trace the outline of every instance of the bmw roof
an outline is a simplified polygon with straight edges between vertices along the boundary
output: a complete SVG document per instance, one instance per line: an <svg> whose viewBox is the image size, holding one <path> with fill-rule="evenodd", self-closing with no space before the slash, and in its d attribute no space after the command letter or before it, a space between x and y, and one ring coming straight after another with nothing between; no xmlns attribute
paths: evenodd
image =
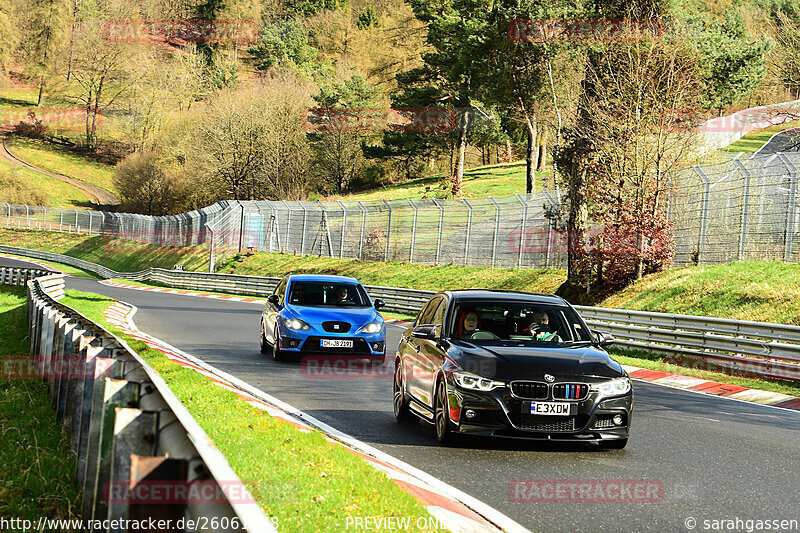
<svg viewBox="0 0 800 533"><path fill-rule="evenodd" d="M462 289L456 290L441 291L452 296L454 300L523 300L546 304L563 305L567 304L566 300L556 295L549 295L517 291L499 290L475 289Z"/></svg>
<svg viewBox="0 0 800 533"><path fill-rule="evenodd" d="M290 281L311 281L334 282L349 282L360 283L356 278L345 276L322 274L291 274L288 276Z"/></svg>

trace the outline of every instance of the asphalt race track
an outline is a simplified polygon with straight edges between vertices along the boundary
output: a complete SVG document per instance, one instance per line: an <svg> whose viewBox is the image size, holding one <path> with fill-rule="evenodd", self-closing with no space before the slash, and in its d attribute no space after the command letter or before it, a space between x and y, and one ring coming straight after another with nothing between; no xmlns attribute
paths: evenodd
<svg viewBox="0 0 800 533"><path fill-rule="evenodd" d="M797 482L800 471L800 412L728 400L636 381L632 435L627 449L620 451L600 451L590 446L483 439L462 440L455 448L440 447L435 441L432 428L422 423L409 427L395 423L392 413L391 368L374 377L355 379L323 379L304 376L298 363L276 363L258 351L259 305L108 287L93 280L67 278L67 288L103 294L138 306L135 320L139 328L275 396L333 426L423 470L489 504L533 531L689 531L685 524L690 517L698 521L694 530L703 531L703 520L800 520L800 493ZM519 503L510 500L509 485L514 480L654 480L663 486L663 499L650 503ZM401 331L399 327L389 327L388 352L394 353ZM0 257L0 264L10 265L12 261Z"/></svg>
<svg viewBox="0 0 800 533"><path fill-rule="evenodd" d="M800 128L794 128L775 135L756 153L759 155L767 155L782 152L795 152L800 151Z"/></svg>

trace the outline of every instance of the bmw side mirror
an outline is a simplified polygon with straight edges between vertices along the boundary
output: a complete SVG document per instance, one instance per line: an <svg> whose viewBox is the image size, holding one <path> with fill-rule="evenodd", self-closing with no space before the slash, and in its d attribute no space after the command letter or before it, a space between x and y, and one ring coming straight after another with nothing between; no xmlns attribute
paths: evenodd
<svg viewBox="0 0 800 533"><path fill-rule="evenodd" d="M379 309L386 306L386 302L382 299L376 298L374 301L374 307L375 309Z"/></svg>
<svg viewBox="0 0 800 533"><path fill-rule="evenodd" d="M430 324L421 325L415 326L412 332L412 336L419 338L431 339L435 339L436 335L437 325Z"/></svg>
<svg viewBox="0 0 800 533"><path fill-rule="evenodd" d="M279 306L280 302L280 300L277 294L272 294L268 296L267 301L271 304L277 307Z"/></svg>
<svg viewBox="0 0 800 533"><path fill-rule="evenodd" d="M617 340L609 333L605 332L595 331L594 334L595 335L597 344L604 347L613 345Z"/></svg>

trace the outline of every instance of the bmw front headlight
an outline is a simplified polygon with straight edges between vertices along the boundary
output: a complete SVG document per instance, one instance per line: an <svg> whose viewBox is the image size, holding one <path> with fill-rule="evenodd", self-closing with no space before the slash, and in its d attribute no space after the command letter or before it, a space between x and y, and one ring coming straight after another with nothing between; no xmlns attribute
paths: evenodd
<svg viewBox="0 0 800 533"><path fill-rule="evenodd" d="M589 391L599 393L599 397L606 397L621 396L627 394L631 391L631 379L624 377L603 382L592 384Z"/></svg>
<svg viewBox="0 0 800 533"><path fill-rule="evenodd" d="M308 324L301 320L293 318L289 318L284 320L283 322L286 327L293 330L308 330L311 328Z"/></svg>
<svg viewBox="0 0 800 533"><path fill-rule="evenodd" d="M361 328L361 332L369 334L376 333L380 332L384 324L380 322L370 322Z"/></svg>
<svg viewBox="0 0 800 533"><path fill-rule="evenodd" d="M466 372L456 372L452 375L455 381L458 386L464 389L484 391L490 391L496 388L505 386L505 383L485 378Z"/></svg>

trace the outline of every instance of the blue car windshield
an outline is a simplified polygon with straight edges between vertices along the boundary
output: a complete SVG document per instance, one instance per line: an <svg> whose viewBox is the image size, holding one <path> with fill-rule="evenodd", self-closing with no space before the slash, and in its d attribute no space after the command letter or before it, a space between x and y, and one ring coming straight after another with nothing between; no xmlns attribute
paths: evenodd
<svg viewBox="0 0 800 533"><path fill-rule="evenodd" d="M299 281L294 281L290 287L289 304L297 306L320 307L348 307L361 308L370 307L370 301L363 287L359 283L345 282Z"/></svg>

